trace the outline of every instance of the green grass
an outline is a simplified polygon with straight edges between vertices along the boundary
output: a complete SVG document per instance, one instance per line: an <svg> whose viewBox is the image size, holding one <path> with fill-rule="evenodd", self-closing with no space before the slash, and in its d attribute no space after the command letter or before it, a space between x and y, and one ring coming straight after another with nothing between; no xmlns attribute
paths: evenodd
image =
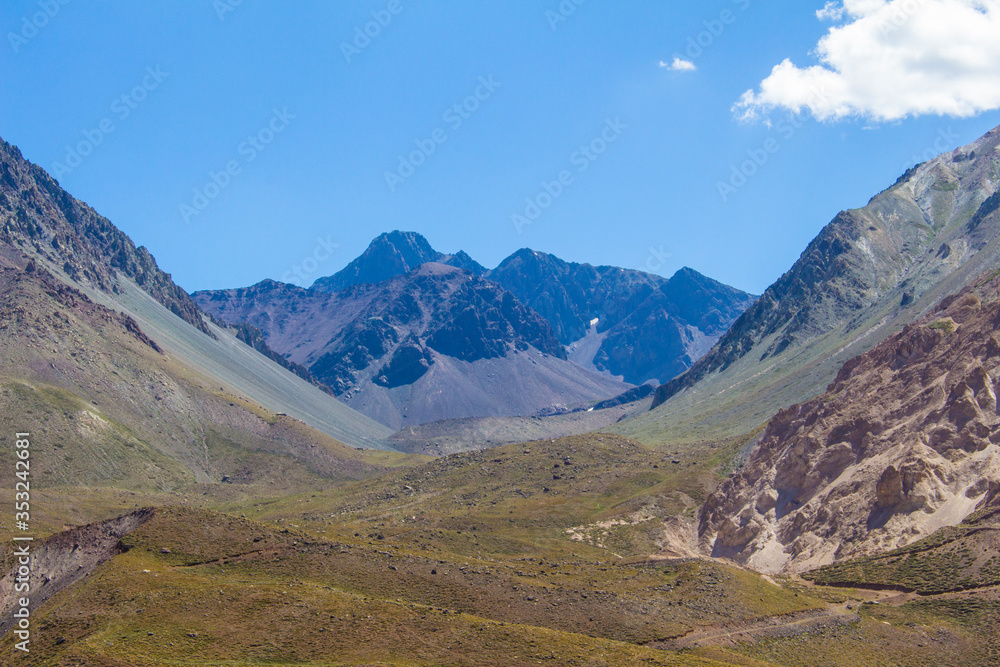
<svg viewBox="0 0 1000 667"><path fill-rule="evenodd" d="M941 318L934 321L927 325L929 329L942 331L945 335L949 335L953 333L958 329L957 325L952 318Z"/></svg>
<svg viewBox="0 0 1000 667"><path fill-rule="evenodd" d="M388 540L369 546L366 540L323 541L295 529L281 529L225 515L182 509L158 510L154 518L123 541L128 549L76 586L59 594L37 614L37 650L23 664L151 665L174 664L405 665L526 665L540 662L559 665L704 665L732 663L643 647L640 643L679 635L700 623L808 609L816 603L784 591L747 572L708 562L618 565L604 561L527 558L454 559L446 552L414 553Z"/></svg>
<svg viewBox="0 0 1000 667"><path fill-rule="evenodd" d="M870 587L898 587L927 595L982 588L1000 585L1000 510L992 508L978 511L957 526L942 528L931 535L910 545L881 554L838 562L804 574L804 578L824 585Z"/></svg>

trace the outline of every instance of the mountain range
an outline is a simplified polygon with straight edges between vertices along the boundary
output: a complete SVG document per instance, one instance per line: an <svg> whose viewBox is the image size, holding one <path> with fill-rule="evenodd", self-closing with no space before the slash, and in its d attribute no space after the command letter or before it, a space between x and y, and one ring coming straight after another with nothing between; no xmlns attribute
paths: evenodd
<svg viewBox="0 0 1000 667"><path fill-rule="evenodd" d="M531 414L552 404L583 403L619 394L627 385L570 363L546 321L496 284L452 266L431 262L382 283L353 285L336 294L267 281L246 289L194 294L195 301L214 316L231 323L248 323L263 331L269 347L308 369L312 375L329 386L346 404L393 428L449 418Z"/></svg>
<svg viewBox="0 0 1000 667"><path fill-rule="evenodd" d="M378 236L361 255L333 276L317 279L311 288L334 293L351 285L380 282L413 270L425 263L434 262L454 266L496 283L544 318L551 326L558 340L567 347L571 358L579 364L615 376L633 384L673 378L700 358L757 297L703 276L686 266L669 279L637 270L568 262L553 255L524 248L504 259L494 270L487 270L462 251L449 255L434 250L423 236L414 232L393 231Z"/></svg>
<svg viewBox="0 0 1000 667"><path fill-rule="evenodd" d="M34 655L63 664L310 662L465 664L815 664L818 655L831 664L995 664L1000 653L1000 193L1000 127L977 141L915 166L862 208L840 212L759 299L684 268L667 278L626 269L575 264L535 250L521 249L489 271L464 253L441 254L416 232L385 233L345 269L306 288L268 280L243 288L185 294L151 254L0 140L0 429L30 433L34 562L47 573L31 584ZM0 573L0 632L14 626L16 568ZM14 471L17 453L6 447L0 465Z"/></svg>
<svg viewBox="0 0 1000 667"><path fill-rule="evenodd" d="M638 384L681 373L700 357L754 298L685 268L669 279L639 271L566 262L552 255L526 249L516 252L490 272L461 251L451 256L435 251L421 234L394 230L375 239L361 256L333 276L318 279L309 290L268 280L245 289L197 292L191 296L200 308L225 323L259 328L268 347L330 387L345 403L395 429L438 420L494 416L527 416L555 405L561 410L611 398Z"/></svg>

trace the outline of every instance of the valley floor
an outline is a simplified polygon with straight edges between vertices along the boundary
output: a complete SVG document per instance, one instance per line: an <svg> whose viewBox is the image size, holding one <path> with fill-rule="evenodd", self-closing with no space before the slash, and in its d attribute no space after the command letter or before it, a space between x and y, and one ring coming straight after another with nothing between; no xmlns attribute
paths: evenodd
<svg viewBox="0 0 1000 667"><path fill-rule="evenodd" d="M39 507L60 508L39 516L39 530L56 535L39 548L51 580L50 598L33 612L31 654L1 659L2 664L115 666L190 665L603 665L995 665L999 655L1000 592L995 586L930 595L820 585L798 578L768 578L719 560L667 557L663 518L688 514L713 483L716 452L656 452L619 437L600 434L508 446L434 460L321 492L290 495L227 484L204 485L203 493L146 493L106 489L47 489L38 494ZM119 537L106 526L62 530L89 517L129 514L137 517ZM877 577L876 565L865 565L866 577ZM10 545L6 523L2 543ZM12 564L9 546L3 563Z"/></svg>

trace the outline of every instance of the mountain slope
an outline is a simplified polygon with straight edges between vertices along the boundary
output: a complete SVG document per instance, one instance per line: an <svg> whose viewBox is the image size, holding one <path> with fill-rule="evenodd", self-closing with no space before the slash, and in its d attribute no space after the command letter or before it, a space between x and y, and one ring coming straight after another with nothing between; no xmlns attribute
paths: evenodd
<svg viewBox="0 0 1000 667"><path fill-rule="evenodd" d="M423 236L414 232L402 232L398 230L382 234L371 243L364 253L334 275L317 279L311 287L328 292L337 292L353 285L379 283L410 272L423 264L432 262L455 266L477 275L485 274L485 269L462 251L452 255L447 255L434 250Z"/></svg>
<svg viewBox="0 0 1000 667"><path fill-rule="evenodd" d="M1000 486L1000 416L996 404L1000 369L1000 279L995 278L946 300L931 314L844 365L826 393L811 401L783 410L770 422L761 442L741 473L728 479L706 501L700 512L699 537L714 556L730 557L761 571L800 571L839 560L903 546L942 527L958 524Z"/></svg>
<svg viewBox="0 0 1000 667"><path fill-rule="evenodd" d="M685 268L670 279L634 270L567 262L549 254L523 249L504 259L496 269L488 271L463 252L448 256L433 249L424 237L414 232L393 231L377 237L363 254L337 274L315 281L313 288L334 293L356 284L375 284L406 273L426 263L434 262L459 267L497 283L542 316L553 328L559 341L570 348L572 360L583 366L637 384L657 379L666 380L684 371L706 352L755 298Z"/></svg>
<svg viewBox="0 0 1000 667"><path fill-rule="evenodd" d="M892 186L874 197L865 208L842 212L812 241L792 268L776 282L733 325L710 352L685 373L659 388L652 411L620 427L622 432L650 442L681 438L725 437L752 430L786 406L821 392L845 361L868 350L998 263L1000 256L1000 219L996 211L997 171L1000 166L1000 129L994 129L975 143L943 155L908 171Z"/></svg>
<svg viewBox="0 0 1000 667"><path fill-rule="evenodd" d="M105 308L28 259L13 258L8 249L0 254L0 423L6 432L32 433L32 481L48 491L60 487L112 487L146 493L184 492L199 484L233 483L233 489L256 489L255 493L298 490L301 486L328 486L332 480L359 479L383 469L371 454L362 454L288 416L276 414L219 385L219 380L185 365L148 336L131 316ZM13 471L14 449L0 452L0 460ZM34 518L44 524L44 517L58 511L40 507ZM192 328L204 340L213 340Z"/></svg>
<svg viewBox="0 0 1000 667"><path fill-rule="evenodd" d="M670 279L634 270L566 262L550 254L521 249L506 259L487 276L512 292L525 303L536 310L552 324L562 342L584 352L576 357L580 362L637 384L655 379L666 380L686 370L705 353L753 301L753 296L707 278L689 268L681 269Z"/></svg>
<svg viewBox="0 0 1000 667"><path fill-rule="evenodd" d="M113 311L124 313L169 356L170 360L201 379L207 386L224 386L226 392L244 397L273 413L285 413L338 440L356 447L383 447L390 430L352 410L243 343L232 334L206 321L190 297L157 267L151 255L142 248L136 248L125 234L60 188L42 169L24 160L17 149L5 143L0 144L0 264L22 270L32 261L52 274L53 279L73 287L90 300ZM100 373L114 373L114 366L97 369ZM103 382L100 374L89 381L95 385Z"/></svg>
<svg viewBox="0 0 1000 667"><path fill-rule="evenodd" d="M143 247L138 247L109 221L67 193L41 168L25 160L17 148L0 139L0 241L40 256L57 266L74 281L86 280L104 292L115 293L120 289L117 283L120 275L129 278L177 316L208 334L208 329L198 310L185 291L174 284L169 275L160 270L151 254Z"/></svg>
<svg viewBox="0 0 1000 667"><path fill-rule="evenodd" d="M246 289L196 293L193 298L201 307L227 323L248 323L264 332L269 348L306 367L316 377L330 386L347 404L395 428L448 418L530 414L553 403L570 404L608 398L626 386L570 363L547 322L494 283L454 267L429 262L414 271L377 284L361 284L333 293L267 281Z"/></svg>

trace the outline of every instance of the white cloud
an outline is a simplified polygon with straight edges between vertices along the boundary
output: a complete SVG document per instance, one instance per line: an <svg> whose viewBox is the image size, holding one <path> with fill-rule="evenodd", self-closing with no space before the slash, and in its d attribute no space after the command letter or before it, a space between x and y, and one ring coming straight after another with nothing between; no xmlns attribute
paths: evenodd
<svg viewBox="0 0 1000 667"><path fill-rule="evenodd" d="M675 57L672 63L667 63L661 60L659 63L660 67L671 69L673 71L695 71L697 68L693 62L676 57Z"/></svg>
<svg viewBox="0 0 1000 667"><path fill-rule="evenodd" d="M840 3L834 0L829 0L824 7L816 12L816 16L821 20L827 20L838 21L843 17L845 10L840 4Z"/></svg>
<svg viewBox="0 0 1000 667"><path fill-rule="evenodd" d="M799 68L788 58L776 66L756 91L748 90L732 108L743 119L751 119L774 108L809 112L820 121L857 117L884 122L923 114L965 117L1000 108L1000 0L845 0L827 3L816 15L822 20L847 21L830 29L814 50L820 64Z"/></svg>

